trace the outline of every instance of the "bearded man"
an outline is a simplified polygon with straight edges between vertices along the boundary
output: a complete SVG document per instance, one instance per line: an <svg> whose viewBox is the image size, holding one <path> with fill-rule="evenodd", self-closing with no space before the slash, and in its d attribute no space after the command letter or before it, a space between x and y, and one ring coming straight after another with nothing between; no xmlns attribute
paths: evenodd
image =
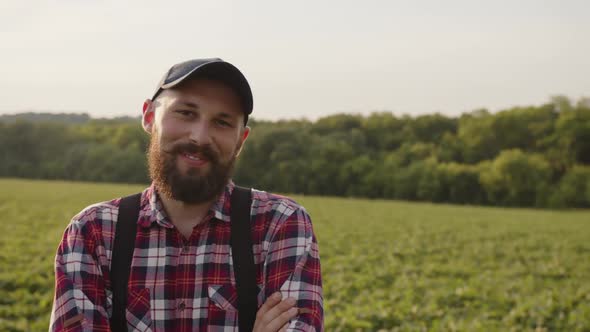
<svg viewBox="0 0 590 332"><path fill-rule="evenodd" d="M234 165L250 132L247 122L253 108L252 92L244 75L234 66L220 59L196 59L174 65L164 76L152 98L144 102L142 126L151 136L148 157L151 186L133 197L120 198L88 206L71 220L58 247L55 263L56 288L49 331L277 331L323 331L322 287L318 247L309 216L305 209L289 198L252 189L247 191L248 203L238 197L237 192L247 192L230 181ZM246 206L244 216L237 218L237 204Z"/></svg>

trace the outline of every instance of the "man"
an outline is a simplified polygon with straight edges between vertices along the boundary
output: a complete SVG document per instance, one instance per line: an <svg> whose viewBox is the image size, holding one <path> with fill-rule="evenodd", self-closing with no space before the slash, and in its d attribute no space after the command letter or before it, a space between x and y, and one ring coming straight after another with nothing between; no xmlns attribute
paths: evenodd
<svg viewBox="0 0 590 332"><path fill-rule="evenodd" d="M142 121L143 127L151 136L148 159L152 185L141 194L135 239L127 287L126 308L123 321L128 330L153 331L237 331L239 326L234 257L230 244L230 221L231 197L236 188L230 178L234 164L251 129L246 125L253 106L252 94L247 80L236 67L219 59L199 59L176 64L165 74L153 97L144 103ZM322 289L318 249L310 219L304 208L287 198L252 189L250 212L250 232L258 292L254 331L319 331L323 329ZM109 331L113 310L113 291L110 279L111 271L122 266L111 266L121 199L90 205L71 220L58 247L55 265L56 288L50 327L51 331Z"/></svg>

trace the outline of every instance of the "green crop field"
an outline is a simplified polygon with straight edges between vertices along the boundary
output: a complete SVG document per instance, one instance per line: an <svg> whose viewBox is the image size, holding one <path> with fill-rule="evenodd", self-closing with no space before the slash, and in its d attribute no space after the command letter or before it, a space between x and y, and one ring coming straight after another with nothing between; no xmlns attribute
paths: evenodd
<svg viewBox="0 0 590 332"><path fill-rule="evenodd" d="M387 201L378 201L296 196L297 200L305 205L312 217L319 242L322 263L327 331L590 331L590 211L551 211L470 207ZM136 186L0 179L0 331L41 331L47 329L53 294L53 257L62 233L71 216L90 203L138 191L142 186Z"/></svg>

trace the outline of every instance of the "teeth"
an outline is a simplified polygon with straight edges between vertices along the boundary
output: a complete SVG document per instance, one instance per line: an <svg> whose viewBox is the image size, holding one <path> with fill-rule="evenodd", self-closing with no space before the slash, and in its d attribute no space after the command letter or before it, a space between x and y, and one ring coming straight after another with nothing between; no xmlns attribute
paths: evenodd
<svg viewBox="0 0 590 332"><path fill-rule="evenodd" d="M195 156L186 154L185 156L190 159L193 160L199 160L201 159Z"/></svg>

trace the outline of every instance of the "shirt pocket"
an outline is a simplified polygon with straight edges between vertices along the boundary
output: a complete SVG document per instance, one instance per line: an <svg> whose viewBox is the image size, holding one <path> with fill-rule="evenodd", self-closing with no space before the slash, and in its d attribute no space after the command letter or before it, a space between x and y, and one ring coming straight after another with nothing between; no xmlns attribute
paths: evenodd
<svg viewBox="0 0 590 332"><path fill-rule="evenodd" d="M222 285L208 285L208 296L210 300L217 308L227 311L237 311L237 294L236 287L231 284L226 284Z"/></svg>
<svg viewBox="0 0 590 332"><path fill-rule="evenodd" d="M222 285L208 285L207 289L209 301L207 317L207 331L210 332L226 331L226 327L237 326L238 313L237 308L237 292L235 286L230 284L224 284Z"/></svg>
<svg viewBox="0 0 590 332"><path fill-rule="evenodd" d="M128 290L127 302L126 317L128 328L134 331L152 331L151 327L152 323L150 309L150 288L130 288Z"/></svg>

